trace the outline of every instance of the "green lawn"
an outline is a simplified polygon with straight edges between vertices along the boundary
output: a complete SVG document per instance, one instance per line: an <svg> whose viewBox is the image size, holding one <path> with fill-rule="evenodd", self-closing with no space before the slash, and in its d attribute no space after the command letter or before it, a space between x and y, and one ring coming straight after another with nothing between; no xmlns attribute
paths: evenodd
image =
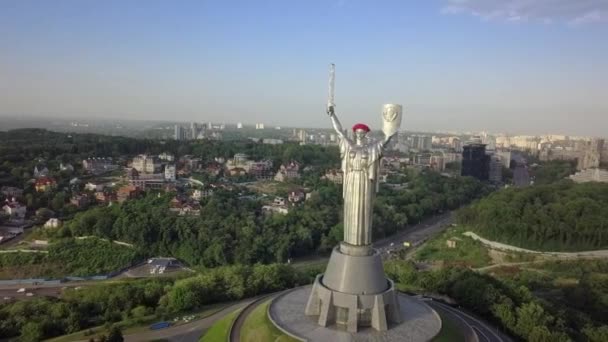
<svg viewBox="0 0 608 342"><path fill-rule="evenodd" d="M227 315L213 324L201 338L199 342L208 342L223 341L227 341L229 334L229 330L232 323L236 318L237 314L242 310L239 309Z"/></svg>
<svg viewBox="0 0 608 342"><path fill-rule="evenodd" d="M443 233L432 239L425 244L416 252L415 259L422 261L441 261L449 265L458 265L474 267L481 267L489 265L492 262L487 249L479 242L461 234L466 230L461 227L457 228L450 228ZM451 240L455 242L456 246L454 249L447 246L447 240Z"/></svg>
<svg viewBox="0 0 608 342"><path fill-rule="evenodd" d="M284 334L277 328L273 324L268 318L267 312L270 301L267 301L256 308L249 316L246 320L242 328L241 335L241 342L296 342L298 341Z"/></svg>

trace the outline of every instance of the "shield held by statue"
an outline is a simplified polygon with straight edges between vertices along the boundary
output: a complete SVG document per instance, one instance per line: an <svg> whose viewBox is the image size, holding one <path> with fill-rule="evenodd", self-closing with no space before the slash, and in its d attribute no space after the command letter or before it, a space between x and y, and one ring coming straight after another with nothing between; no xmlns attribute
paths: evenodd
<svg viewBox="0 0 608 342"><path fill-rule="evenodd" d="M382 127L383 133L387 136L391 136L396 133L399 129L401 125L402 117L402 106L398 104L385 104L383 107L383 115L382 113L383 121L383 129Z"/></svg>

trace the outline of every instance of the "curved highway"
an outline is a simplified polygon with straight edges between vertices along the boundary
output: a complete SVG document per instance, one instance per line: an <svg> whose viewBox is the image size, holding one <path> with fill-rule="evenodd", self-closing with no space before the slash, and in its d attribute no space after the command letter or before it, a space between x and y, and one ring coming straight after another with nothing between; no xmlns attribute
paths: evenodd
<svg viewBox="0 0 608 342"><path fill-rule="evenodd" d="M241 330L246 320L251 313L260 305L264 303L268 300L278 295L281 292L273 294L263 296L253 302L249 303L246 308L239 313L231 327L229 334L229 342L241 342Z"/></svg>
<svg viewBox="0 0 608 342"><path fill-rule="evenodd" d="M437 311L439 311L450 314L472 330L477 336L479 342L512 342L512 339L500 332L495 328L494 328L480 320L460 310L453 308L453 307L434 300L427 300L426 303Z"/></svg>

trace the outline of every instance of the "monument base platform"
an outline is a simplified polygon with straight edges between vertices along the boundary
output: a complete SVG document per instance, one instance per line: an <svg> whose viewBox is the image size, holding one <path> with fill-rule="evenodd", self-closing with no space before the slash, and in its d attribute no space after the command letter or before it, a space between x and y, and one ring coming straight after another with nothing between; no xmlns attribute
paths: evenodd
<svg viewBox="0 0 608 342"><path fill-rule="evenodd" d="M333 341L348 342L406 341L415 342L429 341L438 334L442 325L438 314L421 300L416 298L395 292L395 298L398 304L401 323L388 323L388 330L378 331L371 327L360 327L357 332L349 332L346 325L319 326L319 316L307 316L304 311L312 290L312 285L292 290L274 299L271 304L268 313L270 320L284 333L302 341L317 342Z"/></svg>
<svg viewBox="0 0 608 342"><path fill-rule="evenodd" d="M349 332L356 332L362 327L371 327L379 331L387 331L389 323L401 323L401 318L399 304L393 282L386 278L383 268L381 255L370 246L354 246L343 243L333 249L325 274L317 276L312 288L311 294L305 309L305 314L309 316L317 316L318 324L325 327L335 324L345 326Z"/></svg>

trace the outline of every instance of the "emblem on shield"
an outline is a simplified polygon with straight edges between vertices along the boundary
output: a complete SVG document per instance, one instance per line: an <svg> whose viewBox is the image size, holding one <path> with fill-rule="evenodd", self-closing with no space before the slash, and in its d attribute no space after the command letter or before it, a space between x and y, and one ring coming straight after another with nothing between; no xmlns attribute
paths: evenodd
<svg viewBox="0 0 608 342"><path fill-rule="evenodd" d="M390 136L396 133L400 127L402 118L402 106L398 104L385 104L383 107L383 115L382 113L383 121L383 131L386 136Z"/></svg>

